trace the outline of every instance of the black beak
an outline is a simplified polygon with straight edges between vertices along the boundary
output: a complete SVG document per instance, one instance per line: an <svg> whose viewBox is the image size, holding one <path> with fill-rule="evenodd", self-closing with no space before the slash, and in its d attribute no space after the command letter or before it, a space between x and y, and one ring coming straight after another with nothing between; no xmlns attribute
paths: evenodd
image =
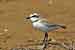
<svg viewBox="0 0 75 50"><path fill-rule="evenodd" d="M30 19L30 17L26 17L26 19Z"/></svg>

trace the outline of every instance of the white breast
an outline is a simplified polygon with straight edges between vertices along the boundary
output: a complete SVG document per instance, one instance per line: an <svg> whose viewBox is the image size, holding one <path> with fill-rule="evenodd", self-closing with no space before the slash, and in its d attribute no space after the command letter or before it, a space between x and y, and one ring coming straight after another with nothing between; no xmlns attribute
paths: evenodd
<svg viewBox="0 0 75 50"><path fill-rule="evenodd" d="M33 23L33 27L39 29L40 27L44 27L43 26L41 23L37 22L34 22L36 23Z"/></svg>
<svg viewBox="0 0 75 50"><path fill-rule="evenodd" d="M44 27L46 26L44 25L43 24L39 22L35 22L34 24L33 22L33 27L41 31L46 32L48 31L48 27Z"/></svg>

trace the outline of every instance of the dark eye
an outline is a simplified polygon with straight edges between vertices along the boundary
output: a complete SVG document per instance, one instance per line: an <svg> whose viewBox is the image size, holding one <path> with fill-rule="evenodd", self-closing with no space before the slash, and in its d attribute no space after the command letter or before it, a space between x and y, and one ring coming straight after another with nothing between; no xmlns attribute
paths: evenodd
<svg viewBox="0 0 75 50"><path fill-rule="evenodd" d="M31 17L37 17L38 18L40 16L35 15Z"/></svg>

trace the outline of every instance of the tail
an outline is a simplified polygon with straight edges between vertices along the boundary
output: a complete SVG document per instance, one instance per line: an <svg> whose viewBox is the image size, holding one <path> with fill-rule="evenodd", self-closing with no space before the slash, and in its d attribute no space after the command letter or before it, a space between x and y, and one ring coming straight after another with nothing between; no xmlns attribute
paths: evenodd
<svg viewBox="0 0 75 50"><path fill-rule="evenodd" d="M61 28L66 29L67 27L66 26L62 26L60 25Z"/></svg>
<svg viewBox="0 0 75 50"><path fill-rule="evenodd" d="M62 28L65 29L68 28L64 25L58 25Z"/></svg>

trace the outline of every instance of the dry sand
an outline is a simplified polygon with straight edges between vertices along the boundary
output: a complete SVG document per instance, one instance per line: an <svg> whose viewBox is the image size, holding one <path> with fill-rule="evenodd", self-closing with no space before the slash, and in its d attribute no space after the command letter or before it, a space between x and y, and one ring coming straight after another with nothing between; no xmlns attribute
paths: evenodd
<svg viewBox="0 0 75 50"><path fill-rule="evenodd" d="M70 39L75 39L75 32L74 34L75 30L75 0L35 0L37 1L33 0L0 0L0 24L1 26L0 33L5 33L4 35L0 35L1 44L0 46L4 48L8 47L11 48L16 47L16 46L19 42L20 44L22 43L26 44L23 42L29 39L35 39L35 40L39 39L43 39L44 34L40 31L36 30L33 29L30 22L26 20L25 21L24 23L24 17L28 16L29 14L33 12L37 12L41 14L43 16L48 19L50 23L56 23L65 24L67 27L68 28L64 31L67 33L49 33L49 37L57 39L65 39L63 38ZM3 29L6 27L3 25L7 25L8 26L7 30L8 28L8 32L5 32L2 30L1 29ZM12 35L10 39L9 37L8 41L6 37L9 35L9 36ZM4 40L8 42L4 44L5 43L1 40ZM68 33L69 32L71 33Z"/></svg>

